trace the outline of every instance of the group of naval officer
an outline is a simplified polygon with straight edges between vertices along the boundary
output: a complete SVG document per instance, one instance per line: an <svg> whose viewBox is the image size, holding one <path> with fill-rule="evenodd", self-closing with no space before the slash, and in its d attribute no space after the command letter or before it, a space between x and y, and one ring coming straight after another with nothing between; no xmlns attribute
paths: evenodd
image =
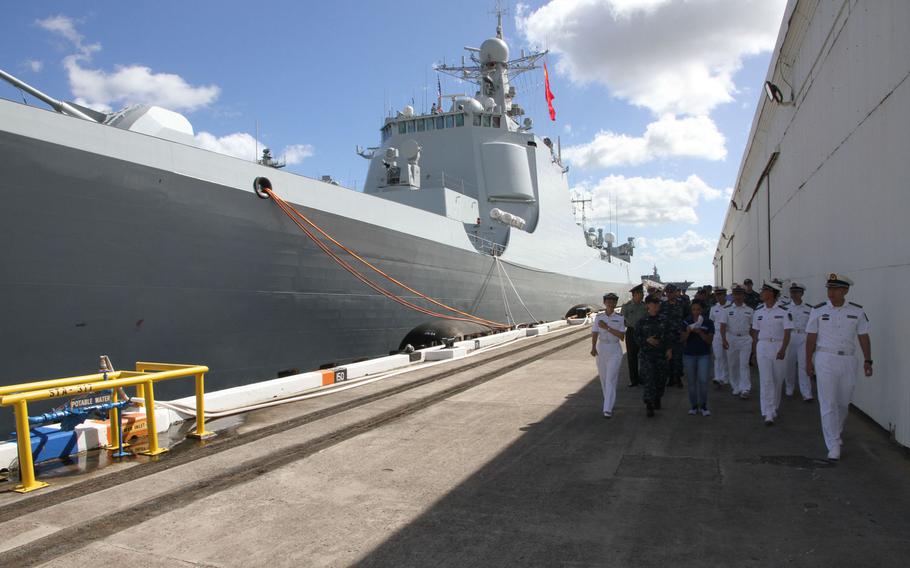
<svg viewBox="0 0 910 568"><path fill-rule="evenodd" d="M676 290L669 287L666 300L654 292L645 297L642 284L631 289L632 299L623 305L621 314L616 311L618 296L612 293L603 295L605 311L596 315L592 327L592 354L595 358L603 393L603 416L612 418L622 354L621 341L625 341L631 386L642 385L647 417L653 417L667 386L675 380L682 386L682 369L674 363L680 352L699 354L697 347L704 342L713 356L713 382L719 390L728 384L733 395L742 399L750 398L752 387L749 362L753 357L758 368L761 416L768 427L778 419L782 393L793 396L797 389L805 402L814 402L811 376L816 378L822 430L830 461L840 459L844 426L857 375L855 348L857 340L864 358L863 369L865 377L873 376L869 320L861 305L845 300L853 281L843 274L829 273L826 279L827 301L811 307L803 301L804 285L794 281L789 287L790 301L781 298L782 284L777 280L763 283L760 292L754 292L750 279L731 287L731 297L723 287L705 291L691 303L680 301ZM694 387L699 378L690 376L690 399L701 405L703 415L708 416L705 393Z"/></svg>

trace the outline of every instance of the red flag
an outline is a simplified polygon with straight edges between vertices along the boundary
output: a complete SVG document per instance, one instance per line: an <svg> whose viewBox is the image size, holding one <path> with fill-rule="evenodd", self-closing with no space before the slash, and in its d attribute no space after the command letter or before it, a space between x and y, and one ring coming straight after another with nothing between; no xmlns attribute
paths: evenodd
<svg viewBox="0 0 910 568"><path fill-rule="evenodd" d="M556 112L553 106L552 102L555 97L552 92L550 88L549 78L547 66L545 62L544 64L545 93L550 117L552 122L556 120Z"/></svg>

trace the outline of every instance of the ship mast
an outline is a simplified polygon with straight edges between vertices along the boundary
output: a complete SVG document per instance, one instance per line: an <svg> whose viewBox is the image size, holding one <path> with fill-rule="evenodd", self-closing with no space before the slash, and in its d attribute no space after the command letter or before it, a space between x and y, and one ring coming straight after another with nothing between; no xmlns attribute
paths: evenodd
<svg viewBox="0 0 910 568"><path fill-rule="evenodd" d="M463 81L468 81L478 86L478 97L490 97L502 113L512 117L524 115L524 109L513 103L515 96L515 88L509 85L517 77L524 73L540 68L538 63L549 51L526 53L522 50L520 57L509 60L509 49L503 38L502 19L504 11L498 3L496 13L497 17L496 37L484 41L481 48L469 47L464 48L468 53L469 62L462 56L461 65L450 65L443 62L435 65L435 70Z"/></svg>

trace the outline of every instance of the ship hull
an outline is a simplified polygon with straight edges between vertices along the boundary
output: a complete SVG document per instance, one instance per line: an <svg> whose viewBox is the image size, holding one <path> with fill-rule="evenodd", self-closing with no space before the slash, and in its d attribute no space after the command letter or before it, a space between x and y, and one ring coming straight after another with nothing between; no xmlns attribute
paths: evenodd
<svg viewBox="0 0 910 568"><path fill-rule="evenodd" d="M99 354L108 354L118 368L129 368L136 359L205 364L212 368L206 387L211 390L272 378L285 369L311 370L321 364L384 354L396 348L409 329L430 318L385 299L343 270L309 240L271 201L260 199L252 192L2 131L0 145L4 174L0 183L0 224L4 245L0 252L2 307L0 378L4 384L82 373L94 369ZM516 320L531 320L508 283L502 281L493 257L301 205L300 210L334 236L392 276L445 303L490 319L506 322L503 288ZM534 319L559 319L575 303L598 303L603 291L627 288L627 281L594 280L504 262L503 267ZM164 385L160 397L185 395L191 385Z"/></svg>

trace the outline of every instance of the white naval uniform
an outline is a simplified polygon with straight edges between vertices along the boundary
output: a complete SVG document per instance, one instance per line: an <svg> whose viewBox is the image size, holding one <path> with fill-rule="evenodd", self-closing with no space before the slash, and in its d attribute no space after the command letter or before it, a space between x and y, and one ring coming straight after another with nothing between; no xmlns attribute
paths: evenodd
<svg viewBox="0 0 910 568"><path fill-rule="evenodd" d="M777 359L777 355L782 346L786 330L792 329L793 325L791 317L786 309L776 304L770 308L763 304L754 312L752 328L757 331L756 359L759 371L760 385L760 399L761 413L765 420L775 420L780 406L781 394L786 369L785 364L785 359Z"/></svg>
<svg viewBox="0 0 910 568"><path fill-rule="evenodd" d="M601 321L605 322L611 329L624 333L626 329L624 318L621 314L616 313L612 314L600 313L595 317L591 331L599 334L596 346L597 352L596 363L604 397L603 411L612 413L615 401L618 376L623 354L619 338L598 326Z"/></svg>
<svg viewBox="0 0 910 568"><path fill-rule="evenodd" d="M728 384L727 360L726 352L723 348L722 343L722 338L719 332L719 325L726 322L726 310L730 305L722 305L718 303L711 307L709 314L709 319L713 321L715 325L715 332L712 342L712 349L714 368L714 380L721 384Z"/></svg>
<svg viewBox="0 0 910 568"><path fill-rule="evenodd" d="M812 387L810 378L806 372L805 343L806 339L806 326L813 307L805 303L797 304L791 302L788 309L793 323L787 357L785 361L785 389L788 397L795 392L797 384L803 399L808 400L813 398Z"/></svg>
<svg viewBox="0 0 910 568"><path fill-rule="evenodd" d="M841 436L851 400L857 374L856 337L870 333L869 320L861 306L847 301L840 308L833 306L829 300L812 310L806 329L807 333L817 333L816 349L814 361L823 434L828 450L839 452L842 441Z"/></svg>
<svg viewBox="0 0 910 568"><path fill-rule="evenodd" d="M726 337L729 348L726 354L728 365L728 378L734 395L751 392L751 379L749 367L749 363L752 347L752 340L750 332L754 310L744 303L741 307L732 302L725 310L724 319L726 326Z"/></svg>

